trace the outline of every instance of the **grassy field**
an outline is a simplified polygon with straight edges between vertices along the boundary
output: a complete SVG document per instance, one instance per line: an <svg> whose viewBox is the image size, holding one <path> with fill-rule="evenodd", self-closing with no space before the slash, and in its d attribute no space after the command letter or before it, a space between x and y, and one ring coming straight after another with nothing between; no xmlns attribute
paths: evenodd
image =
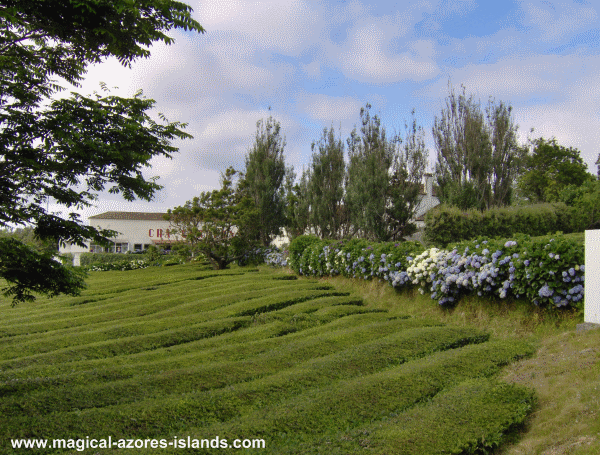
<svg viewBox="0 0 600 455"><path fill-rule="evenodd" d="M575 317L533 313L524 307L506 308L468 301L449 313L417 295L396 293L390 286L337 279L324 280L296 279L282 270L237 268L219 272L203 271L192 265L90 274L89 287L80 297L62 297L10 308L9 301L1 301L0 344L0 453L82 453L75 450L11 450L10 438L118 438L211 440L264 439L265 449L137 449L88 450L84 453L175 453L372 454L481 453L571 453L542 451L562 446L582 450L597 447L598 428L583 425L597 420L597 390L586 386L598 380L596 331L574 334ZM559 365L541 365L535 351L553 355L554 339L568 344L588 362L585 368L570 355L560 357L570 367L579 366L581 393L579 402L551 420L547 400L553 400L555 412L577 387L544 375ZM564 421L580 414L590 417L564 427ZM546 394L559 387L563 396ZM595 432L582 440L580 432Z"/></svg>
<svg viewBox="0 0 600 455"><path fill-rule="evenodd" d="M335 278L327 281L337 288L350 290L370 302L370 307L388 310L391 315L398 313L424 317L454 327L475 328L489 332L493 339L518 340L528 340L536 345L536 354L512 363L502 369L500 380L525 386L535 391L536 405L524 424L511 433L509 440L491 453L498 455L596 455L600 453L600 329L578 332L575 327L584 320L582 316L574 312L541 310L531 306L528 302L501 302L475 298L466 298L454 309L441 309L427 297L411 291L397 293L386 284L358 281L350 282L344 279Z"/></svg>

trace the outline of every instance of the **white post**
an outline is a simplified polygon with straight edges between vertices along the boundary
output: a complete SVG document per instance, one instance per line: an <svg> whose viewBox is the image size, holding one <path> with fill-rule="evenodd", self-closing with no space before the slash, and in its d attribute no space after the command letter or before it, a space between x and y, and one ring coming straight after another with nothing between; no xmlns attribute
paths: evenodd
<svg viewBox="0 0 600 455"><path fill-rule="evenodd" d="M585 230L585 264L584 301L584 319L585 323L600 324L600 230Z"/></svg>

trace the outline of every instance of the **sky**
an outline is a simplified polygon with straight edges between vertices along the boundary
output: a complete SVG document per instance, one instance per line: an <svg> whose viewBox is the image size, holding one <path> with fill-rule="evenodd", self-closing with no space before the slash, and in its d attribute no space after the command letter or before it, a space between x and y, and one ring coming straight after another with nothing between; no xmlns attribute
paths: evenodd
<svg viewBox="0 0 600 455"><path fill-rule="evenodd" d="M170 120L189 123L185 130L195 138L172 143L180 150L171 160L156 157L143 175L160 177L158 181L164 187L151 202L128 202L117 196L102 192L96 206L80 212L85 217L111 210L160 212L183 204L201 192L219 187L219 176L229 165L243 171L244 158L252 146L258 121L271 116L280 123L285 140L285 162L299 174L311 164L311 142L318 141L324 128L334 127L344 139L359 122L360 109L369 103L389 133L401 133L414 108L418 124L425 128L430 170L434 168L436 155L430 131L436 116L440 117L451 84L458 93L461 85L484 106L489 98L511 104L521 143L536 137L556 138L559 144L579 149L589 171L596 174L600 147L600 2L579 0L551 1L481 1L459 0L429 1L304 1L188 0L194 18L207 30L204 34L172 30L167 34L175 39L174 45L154 44L150 49L152 57L135 61L129 70L112 59L89 68L81 87L74 90L86 95L99 90L101 81L112 87L112 95L131 96L141 88L145 96L157 101L151 116L157 120L159 111Z"/></svg>

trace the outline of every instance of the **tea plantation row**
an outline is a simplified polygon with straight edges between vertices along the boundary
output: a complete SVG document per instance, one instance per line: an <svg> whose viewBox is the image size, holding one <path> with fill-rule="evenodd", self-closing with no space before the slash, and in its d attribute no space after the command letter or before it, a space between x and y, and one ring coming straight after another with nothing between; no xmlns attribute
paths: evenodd
<svg viewBox="0 0 600 455"><path fill-rule="evenodd" d="M387 312L370 308L357 296L338 291L316 279L299 279L276 270L239 268L218 272L198 270L193 264L131 271L91 273L88 288L79 298L63 297L10 309L9 301L4 301L0 323L0 405L2 453L11 453L10 438L165 438L220 439L264 438L266 448L244 453L376 453L467 453L500 444L504 433L522 422L535 401L531 391L495 380L501 366L534 352L532 346L523 342L490 340L489 335L478 330L443 326L435 322L409 317L391 317ZM215 449L166 449L159 453L209 453ZM98 453L137 453L141 451L113 448ZM75 453L71 451L45 450L36 453ZM237 449L225 449L219 453L235 453Z"/></svg>

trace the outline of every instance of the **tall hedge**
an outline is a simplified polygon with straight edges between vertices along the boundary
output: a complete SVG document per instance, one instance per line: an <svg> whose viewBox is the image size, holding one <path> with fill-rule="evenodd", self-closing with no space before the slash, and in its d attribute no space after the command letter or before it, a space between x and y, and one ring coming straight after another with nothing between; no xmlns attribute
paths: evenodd
<svg viewBox="0 0 600 455"><path fill-rule="evenodd" d="M449 244L478 237L501 238L507 238L517 234L524 234L532 236L538 236L550 234L560 231L564 233L573 232L572 215L569 208L563 203L552 204L546 203L527 206L495 208L481 212L475 209L464 211L457 208L444 205L439 206L428 212L425 218L425 227L424 238L427 243L440 247L444 247Z"/></svg>

